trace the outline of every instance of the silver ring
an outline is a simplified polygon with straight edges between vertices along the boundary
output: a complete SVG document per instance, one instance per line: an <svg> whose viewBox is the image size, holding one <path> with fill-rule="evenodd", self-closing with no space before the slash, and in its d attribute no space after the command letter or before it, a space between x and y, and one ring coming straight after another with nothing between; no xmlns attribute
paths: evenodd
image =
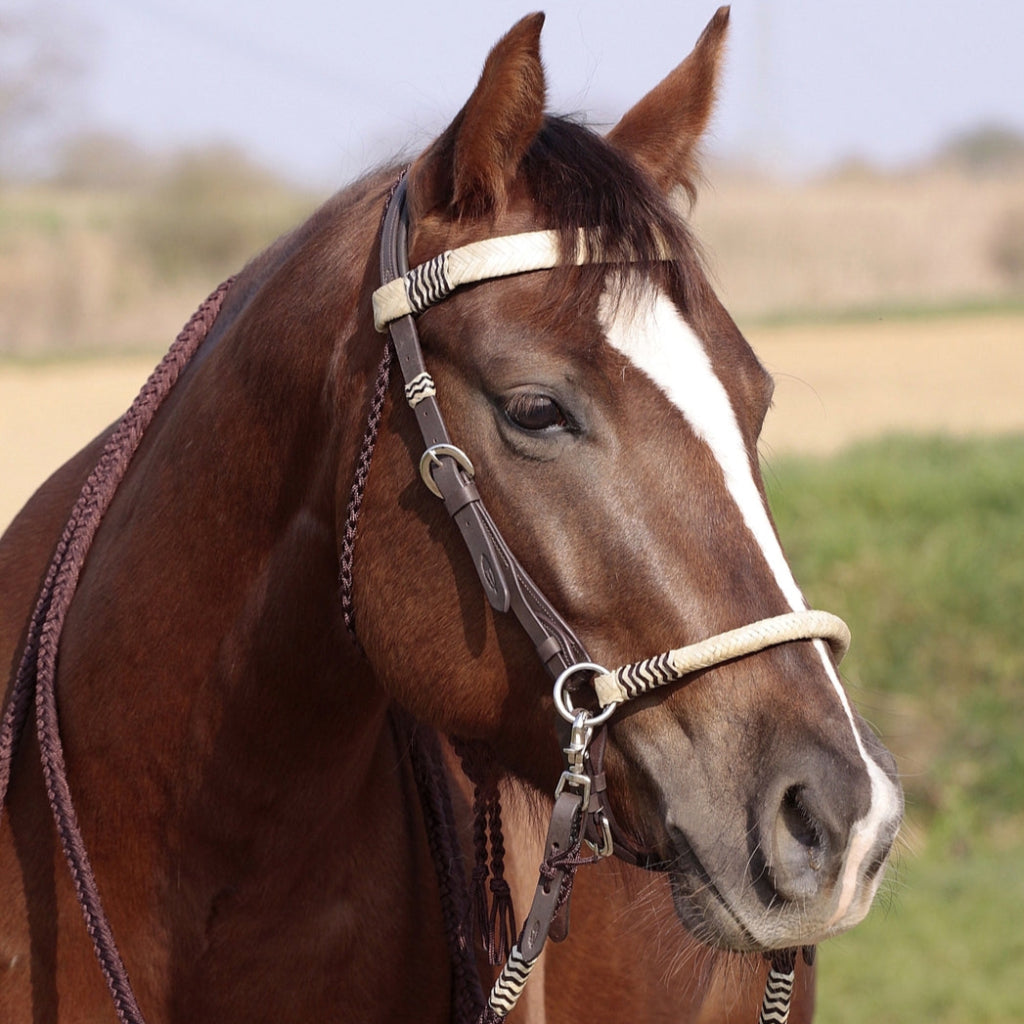
<svg viewBox="0 0 1024 1024"><path fill-rule="evenodd" d="M464 451L456 446L440 442L426 449L420 459L419 468L423 481L430 491L438 497L444 498L432 476L431 467L441 465L440 456L447 456L453 458L471 480L475 476L475 471L471 461Z"/></svg>
<svg viewBox="0 0 1024 1024"><path fill-rule="evenodd" d="M570 666L561 673L555 682L553 692L554 701L556 709L561 716L570 723L575 723L578 710L574 708L569 697L564 688L567 680L578 672L585 671L590 671L596 674L607 674L607 669L600 665L590 662L580 662ZM609 704L599 713L592 717L588 715L587 726L592 727L600 725L607 721L620 702L616 701Z"/></svg>

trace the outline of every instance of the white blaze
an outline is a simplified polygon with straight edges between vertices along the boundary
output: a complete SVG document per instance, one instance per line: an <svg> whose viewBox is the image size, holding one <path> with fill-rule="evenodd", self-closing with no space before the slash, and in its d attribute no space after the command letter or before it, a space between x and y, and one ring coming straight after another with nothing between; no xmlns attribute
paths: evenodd
<svg viewBox="0 0 1024 1024"><path fill-rule="evenodd" d="M727 489L759 547L783 595L793 611L808 607L783 553L753 475L750 459L730 400L702 344L673 303L661 289L649 288L637 298L618 294L618 279L612 274L598 311L608 342L648 376L680 410L696 436L707 444L720 466ZM872 848L881 828L897 814L899 803L896 788L866 751L856 725L850 704L823 642L819 640L813 642L846 716L871 782L872 798L867 814L853 826L847 856L847 870L841 882L838 905L832 923L837 925L853 907L860 867Z"/></svg>

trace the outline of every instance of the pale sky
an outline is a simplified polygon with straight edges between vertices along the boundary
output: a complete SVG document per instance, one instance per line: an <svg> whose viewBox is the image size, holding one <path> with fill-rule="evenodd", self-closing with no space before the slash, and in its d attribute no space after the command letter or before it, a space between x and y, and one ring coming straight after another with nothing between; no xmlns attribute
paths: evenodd
<svg viewBox="0 0 1024 1024"><path fill-rule="evenodd" d="M542 40L551 109L560 113L587 112L593 122L609 124L686 55L715 8L713 0L477 0L473 3L343 0L53 0L71 14L89 49L76 118L80 124L120 130L157 149L217 140L237 142L262 161L314 186L339 184L406 144L414 152L446 125L472 89L490 45L520 17L538 6L548 14ZM1024 2L1020 0L740 0L732 5L731 38L710 153L754 155L772 168L806 174L854 155L891 166L922 158L953 133L981 122L997 122L1024 132Z"/></svg>

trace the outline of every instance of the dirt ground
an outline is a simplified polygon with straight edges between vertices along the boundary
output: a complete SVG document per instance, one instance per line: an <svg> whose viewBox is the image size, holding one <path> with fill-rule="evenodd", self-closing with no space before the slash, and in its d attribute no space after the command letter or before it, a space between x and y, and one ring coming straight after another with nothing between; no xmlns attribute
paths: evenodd
<svg viewBox="0 0 1024 1024"><path fill-rule="evenodd" d="M890 320L821 326L807 325L749 330L748 339L776 380L774 404L765 425L761 452L829 454L848 444L891 432L984 435L1024 431L1024 313Z"/></svg>
<svg viewBox="0 0 1024 1024"><path fill-rule="evenodd" d="M767 456L794 453L828 454L851 442L894 431L921 433L986 434L1024 431L1024 314L988 314L841 324L761 327L747 331L749 340L777 381L774 405L766 423L761 452ZM46 475L117 417L130 403L157 359L137 357L36 365L0 364L0 527L5 526Z"/></svg>

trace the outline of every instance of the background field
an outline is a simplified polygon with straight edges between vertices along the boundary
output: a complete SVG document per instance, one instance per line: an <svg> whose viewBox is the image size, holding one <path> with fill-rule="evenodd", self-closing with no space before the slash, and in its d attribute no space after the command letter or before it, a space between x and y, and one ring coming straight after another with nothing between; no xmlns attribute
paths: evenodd
<svg viewBox="0 0 1024 1024"><path fill-rule="evenodd" d="M898 756L908 794L908 822L898 863L869 922L823 949L819 1019L827 1024L863 1021L1011 1022L1021 1020L1024 904L1024 648L1019 624L1024 600L1024 173L941 165L892 177L853 169L797 187L725 172L702 198L694 216L724 298L778 384L762 445L766 478L784 542L811 602L843 615L854 629L854 646L843 668L853 696ZM184 159L118 189L88 181L0 188L0 524L5 524L45 475L122 412L190 312L222 277L316 203L229 154L229 160Z"/></svg>
<svg viewBox="0 0 1024 1024"><path fill-rule="evenodd" d="M813 604L836 610L854 626L855 641L843 668L851 694L897 755L908 798L904 848L870 921L824 948L820 1020L828 1022L878 1021L1007 1022L1021 1020L1024 884L1020 869L1024 835L1024 656L1018 623L1024 602L1024 564L1019 555L1024 519L1024 435L982 439L892 437L856 446L828 458L786 458L775 461L768 476L772 503L795 570Z"/></svg>
<svg viewBox="0 0 1024 1024"><path fill-rule="evenodd" d="M776 380L774 407L767 420L760 450L770 463L781 454L833 454L853 442L895 432L940 433L967 438L1024 430L1024 313L997 311L907 317L865 318L850 322L754 324L745 333ZM45 476L125 410L158 358L155 352L130 355L79 354L75 356L0 360L0 525L5 525Z"/></svg>

